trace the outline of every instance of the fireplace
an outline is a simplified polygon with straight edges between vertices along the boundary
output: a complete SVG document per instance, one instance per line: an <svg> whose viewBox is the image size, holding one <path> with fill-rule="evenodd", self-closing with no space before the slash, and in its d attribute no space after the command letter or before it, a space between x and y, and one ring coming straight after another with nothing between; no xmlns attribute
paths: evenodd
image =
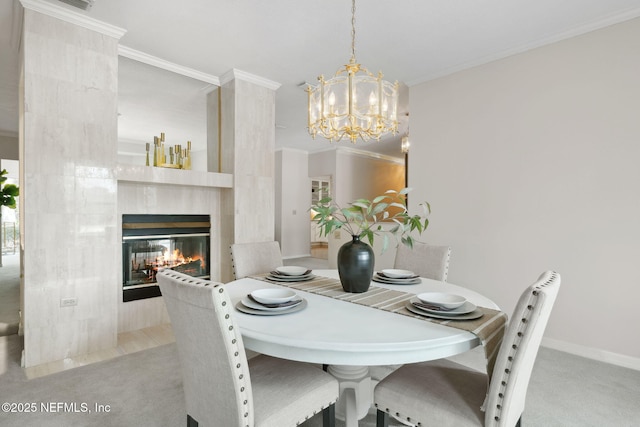
<svg viewBox="0 0 640 427"><path fill-rule="evenodd" d="M122 220L122 228L123 302L161 296L156 280L157 271L168 268L199 278L210 278L210 215L130 215L124 214Z"/></svg>

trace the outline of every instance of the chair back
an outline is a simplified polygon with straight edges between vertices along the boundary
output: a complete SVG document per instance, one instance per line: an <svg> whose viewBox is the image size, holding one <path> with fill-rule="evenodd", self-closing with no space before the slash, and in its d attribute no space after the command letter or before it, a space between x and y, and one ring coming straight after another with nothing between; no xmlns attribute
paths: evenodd
<svg viewBox="0 0 640 427"><path fill-rule="evenodd" d="M198 279L166 268L156 275L170 318L177 345L182 371L187 414L202 426L222 426L237 427L254 425L254 416L252 390L247 360L240 331L234 319L232 304L223 284Z"/></svg>
<svg viewBox="0 0 640 427"><path fill-rule="evenodd" d="M403 244L398 245L394 264L394 268L408 270L412 271L422 277L442 281L446 281L447 279L451 249L449 246L441 246L431 245L415 242L411 248Z"/></svg>
<svg viewBox="0 0 640 427"><path fill-rule="evenodd" d="M267 242L237 243L231 245L231 254L234 278L238 279L250 276L255 274L266 273L274 269L283 265L282 257L280 247L278 241L271 241Z"/></svg>
<svg viewBox="0 0 640 427"><path fill-rule="evenodd" d="M524 410L526 394L531 374L541 340L555 301L561 281L560 275L552 271L547 271L541 275L535 283L526 289L520 297L504 335L503 341L500 347L490 383L488 396L485 405L485 426L500 426L511 427L516 425Z"/></svg>

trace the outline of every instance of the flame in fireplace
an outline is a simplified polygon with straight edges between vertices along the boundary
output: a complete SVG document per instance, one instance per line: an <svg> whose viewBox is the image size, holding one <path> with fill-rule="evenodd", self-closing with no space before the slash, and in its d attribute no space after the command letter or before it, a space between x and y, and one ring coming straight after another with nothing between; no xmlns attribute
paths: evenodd
<svg viewBox="0 0 640 427"><path fill-rule="evenodd" d="M204 258L199 255L187 256L183 255L179 249L175 249L170 253L165 253L164 255L156 257L154 265L155 268L171 268L182 265L189 264L199 261L200 263L200 268L203 269L206 267Z"/></svg>

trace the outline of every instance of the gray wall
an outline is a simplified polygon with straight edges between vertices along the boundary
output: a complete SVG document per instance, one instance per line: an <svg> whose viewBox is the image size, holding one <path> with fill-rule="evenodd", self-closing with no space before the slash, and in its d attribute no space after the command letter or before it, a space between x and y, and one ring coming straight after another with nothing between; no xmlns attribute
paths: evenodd
<svg viewBox="0 0 640 427"><path fill-rule="evenodd" d="M412 141L409 166L409 185L416 188L414 202L425 199L432 203L433 214L427 235L432 242L453 246L449 281L481 291L510 313L522 289L534 281L543 270L554 269L563 276L563 284L546 333L546 345L640 369L640 342L637 338L637 302L640 298L640 220L640 169L637 164L640 157L640 20L636 19L412 87L410 92Z"/></svg>
<svg viewBox="0 0 640 427"><path fill-rule="evenodd" d="M0 159L19 160L19 137L15 136L0 135Z"/></svg>

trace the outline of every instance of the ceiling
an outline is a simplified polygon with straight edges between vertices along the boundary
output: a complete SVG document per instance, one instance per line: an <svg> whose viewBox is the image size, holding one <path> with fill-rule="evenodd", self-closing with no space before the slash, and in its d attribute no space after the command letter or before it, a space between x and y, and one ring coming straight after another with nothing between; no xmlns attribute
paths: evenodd
<svg viewBox="0 0 640 427"><path fill-rule="evenodd" d="M279 83L276 93L276 146L315 151L325 149L330 143L319 137L314 141L306 131L306 94L300 86L303 82L315 83L319 75L332 76L351 56L351 2L347 0L302 1L298 0L192 0L188 2L163 0L96 0L91 10L82 11L56 0L44 0L125 29L120 45L211 75L220 77L234 68ZM408 121L408 86L566 38L640 16L640 0L358 0L356 7L356 58L372 72L383 71L386 79L403 83L405 96L400 107L402 133L406 132ZM120 66L119 133L122 140L139 144L164 130L168 136L180 133L181 121L198 121L199 112L190 114L190 109L201 109L208 83L187 79L179 82L169 72L142 68L133 60ZM2 0L0 6L0 134L16 135L18 128L18 55L14 21L14 1ZM399 157L399 135L379 142L358 143L357 147ZM141 96L144 90L153 91L154 96ZM145 102L157 102L151 109Z"/></svg>

